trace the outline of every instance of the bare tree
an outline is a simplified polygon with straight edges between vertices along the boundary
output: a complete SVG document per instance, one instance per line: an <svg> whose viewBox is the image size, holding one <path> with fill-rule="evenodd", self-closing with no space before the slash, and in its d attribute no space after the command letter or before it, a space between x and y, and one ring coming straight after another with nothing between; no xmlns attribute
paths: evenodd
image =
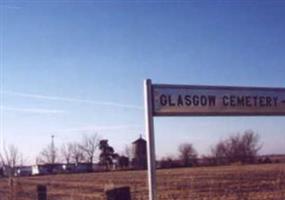
<svg viewBox="0 0 285 200"><path fill-rule="evenodd" d="M56 163L56 162L58 158L58 151L56 147L54 145L50 144L51 145L48 145L42 150L37 158L37 161L35 162L39 163L52 164Z"/></svg>
<svg viewBox="0 0 285 200"><path fill-rule="evenodd" d="M211 151L211 155L213 156L207 156L210 158L214 158L214 163L220 165L220 164L224 164L228 163L228 159L227 158L228 156L229 142L226 140L222 141L221 141L217 143L215 147L212 147Z"/></svg>
<svg viewBox="0 0 285 200"><path fill-rule="evenodd" d="M244 161L248 161L251 162L255 160L258 154L258 153L262 147L262 146L259 141L260 141L260 136L252 131L253 130L248 130L247 132L246 130L242 137L242 147L243 155L247 157L245 157L246 160Z"/></svg>
<svg viewBox="0 0 285 200"><path fill-rule="evenodd" d="M68 164L70 163L72 156L72 143L65 143L67 144L62 144L61 149L61 155L64 161Z"/></svg>
<svg viewBox="0 0 285 200"><path fill-rule="evenodd" d="M72 150L72 157L73 161L77 164L82 161L85 160L83 153L80 147L80 144L76 142L74 142L73 144L72 142L71 150L72 148L71 152Z"/></svg>
<svg viewBox="0 0 285 200"><path fill-rule="evenodd" d="M44 148L40 153L38 157L36 158L36 162L39 163L51 164L55 164L58 160L59 154L58 155L58 150L55 145L54 142L54 135L51 135L51 143Z"/></svg>
<svg viewBox="0 0 285 200"><path fill-rule="evenodd" d="M4 148L3 156L1 153L0 156L0 157L2 165L5 169L8 175L10 176L14 175L15 171L15 167L20 164L21 164L22 160L23 160L23 156L22 155L19 151L16 146L12 145L9 145L8 148Z"/></svg>
<svg viewBox="0 0 285 200"><path fill-rule="evenodd" d="M186 166L191 166L196 163L197 157L197 153L192 144L188 143L184 143L180 145L178 149L179 151L179 156L184 165L184 166L188 167Z"/></svg>
<svg viewBox="0 0 285 200"><path fill-rule="evenodd" d="M84 157L82 149L80 148L80 144L76 142L72 143L70 145L71 154L71 158L73 161L74 162L77 164L84 160Z"/></svg>
<svg viewBox="0 0 285 200"><path fill-rule="evenodd" d="M246 163L250 163L255 161L257 154L258 156L258 152L261 148L263 146L259 144L259 139L260 141L259 135L250 130L247 131L246 131L241 135L239 134L233 135L228 138L217 143L215 147L211 149L212 153L212 156L216 158L218 164L225 163L239 162Z"/></svg>
<svg viewBox="0 0 285 200"><path fill-rule="evenodd" d="M96 151L99 146L99 136L95 133L91 135L83 135L82 140L81 144L80 142L80 147L83 152L85 155L89 163L93 163Z"/></svg>

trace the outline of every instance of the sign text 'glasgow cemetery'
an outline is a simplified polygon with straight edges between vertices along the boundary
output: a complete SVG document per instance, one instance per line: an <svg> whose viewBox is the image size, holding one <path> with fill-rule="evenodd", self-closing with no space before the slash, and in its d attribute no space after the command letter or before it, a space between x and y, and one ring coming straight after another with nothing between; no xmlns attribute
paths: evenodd
<svg viewBox="0 0 285 200"><path fill-rule="evenodd" d="M232 87L200 86L168 85L154 84L152 88L153 112L154 116L177 116L182 115L186 116L205 115L215 116L238 115L285 115L285 88L269 88L247 87Z"/></svg>

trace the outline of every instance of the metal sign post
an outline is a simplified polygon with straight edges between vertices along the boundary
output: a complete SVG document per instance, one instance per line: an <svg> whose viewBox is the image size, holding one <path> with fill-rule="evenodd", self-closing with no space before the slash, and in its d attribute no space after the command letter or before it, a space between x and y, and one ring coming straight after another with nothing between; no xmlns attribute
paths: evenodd
<svg viewBox="0 0 285 200"><path fill-rule="evenodd" d="M158 116L285 116L285 88L273 88L251 87L214 86L175 85L161 84L152 84L150 80L146 80L144 83L145 120L146 124L148 167L149 200L156 200L156 166L155 153L154 130L154 126L153 117Z"/></svg>
<svg viewBox="0 0 285 200"><path fill-rule="evenodd" d="M144 85L144 90L145 118L145 122L147 141L147 150L148 170L148 176L149 196L149 200L156 200L156 166L155 153L154 130L153 115L152 94L152 85L151 80L147 79L149 80L145 80Z"/></svg>

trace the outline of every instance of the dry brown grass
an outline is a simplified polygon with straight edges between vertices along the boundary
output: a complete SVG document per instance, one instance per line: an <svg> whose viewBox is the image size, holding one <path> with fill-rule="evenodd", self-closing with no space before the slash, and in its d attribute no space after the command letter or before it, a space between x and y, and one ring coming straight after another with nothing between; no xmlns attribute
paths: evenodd
<svg viewBox="0 0 285 200"><path fill-rule="evenodd" d="M285 164L272 164L270 165L227 166L221 167L205 167L162 170L158 170L158 200L188 200L192 199L201 200L285 200ZM146 171L126 171L124 172L89 173L81 174L59 175L15 178L13 188L9 188L7 178L0 179L0 200L9 200L9 198L14 196L14 200L36 200L36 184L46 184L48 189L48 200L99 200L104 199L104 188L111 187L130 186L133 200L143 200L147 199Z"/></svg>

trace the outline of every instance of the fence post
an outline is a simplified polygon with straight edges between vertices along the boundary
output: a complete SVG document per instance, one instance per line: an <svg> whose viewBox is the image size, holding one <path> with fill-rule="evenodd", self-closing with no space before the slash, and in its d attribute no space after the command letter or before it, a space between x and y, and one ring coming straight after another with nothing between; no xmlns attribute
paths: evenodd
<svg viewBox="0 0 285 200"><path fill-rule="evenodd" d="M14 200L14 179L11 177L10 176L8 180L9 190L9 200Z"/></svg>
<svg viewBox="0 0 285 200"><path fill-rule="evenodd" d="M107 200L131 200L130 189L129 187L119 187L121 188L116 188L106 191L106 194Z"/></svg>
<svg viewBox="0 0 285 200"><path fill-rule="evenodd" d="M47 200L47 187L44 185L37 185L37 191L38 199L36 200Z"/></svg>

